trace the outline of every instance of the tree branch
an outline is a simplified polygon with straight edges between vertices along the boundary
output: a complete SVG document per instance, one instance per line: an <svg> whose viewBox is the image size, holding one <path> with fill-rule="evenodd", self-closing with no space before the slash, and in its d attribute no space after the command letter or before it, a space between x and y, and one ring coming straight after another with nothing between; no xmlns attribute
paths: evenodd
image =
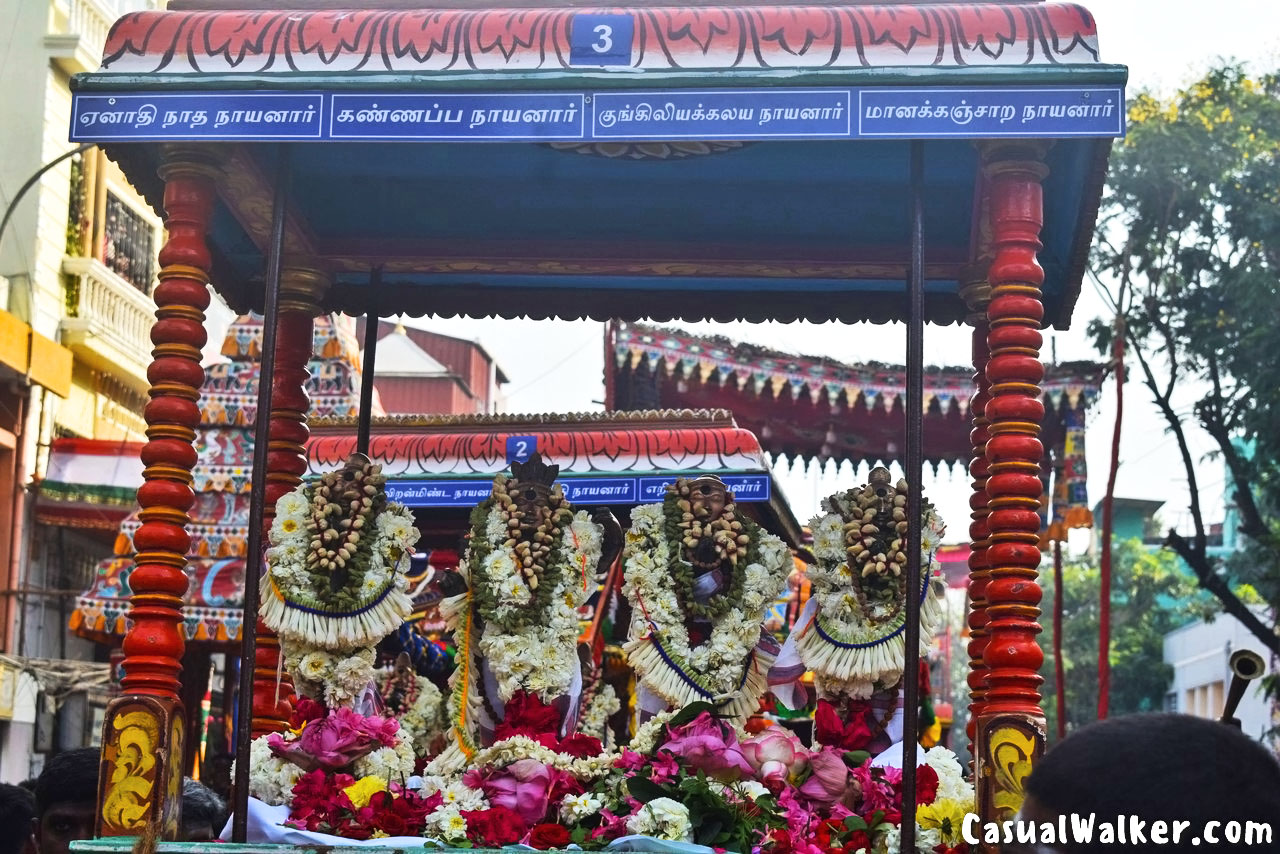
<svg viewBox="0 0 1280 854"><path fill-rule="evenodd" d="M1171 529L1167 534L1166 545L1179 555L1195 574L1200 586L1212 594L1222 603L1224 611L1237 619L1275 656L1280 656L1280 637L1235 595L1225 580L1216 573L1212 563L1205 555L1196 552L1186 538Z"/></svg>
<svg viewBox="0 0 1280 854"><path fill-rule="evenodd" d="M1189 498L1189 508L1192 515L1195 532L1194 540L1196 553L1206 560L1207 539L1202 514L1194 464L1181 420L1174 410L1169 399L1172 390L1167 394L1162 394L1154 374L1144 354L1130 332L1130 343L1144 375L1145 381L1177 442L1188 480Z"/></svg>

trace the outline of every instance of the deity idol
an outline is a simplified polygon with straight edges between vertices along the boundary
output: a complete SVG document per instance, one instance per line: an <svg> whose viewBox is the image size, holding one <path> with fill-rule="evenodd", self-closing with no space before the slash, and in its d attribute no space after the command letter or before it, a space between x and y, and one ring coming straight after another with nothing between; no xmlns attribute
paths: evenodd
<svg viewBox="0 0 1280 854"><path fill-rule="evenodd" d="M702 700L717 705L722 714L740 721L756 711L767 684L767 673L779 650L775 641L761 629L766 610L784 587L791 560L786 544L738 513L733 495L718 477L701 477L691 481L680 479L668 486L663 503L634 508L624 554L624 593L633 607L628 640L624 649L637 677L637 709L642 718Z"/></svg>
<svg viewBox="0 0 1280 854"><path fill-rule="evenodd" d="M457 572L468 589L443 601L441 608L457 648L457 667L450 681L450 745L438 768L456 766L503 734L502 724L513 709L523 722L538 719L551 735L566 736L575 730L583 681L578 654L579 609L598 586L598 574L614 562L621 545L617 522L605 511L592 520L584 511L574 512L555 480L560 467L547 464L535 453L526 463L512 462L510 475L495 478L491 496L473 510L469 545Z"/></svg>
<svg viewBox="0 0 1280 854"><path fill-rule="evenodd" d="M816 564L808 570L813 593L796 623L769 678L776 696L789 706L803 705L794 695L792 679L807 670L812 671L819 700L815 720L815 740L826 745L881 754L902 738L902 684L905 662L904 632L907 596L920 598L920 652L923 657L942 619L939 598L931 587L934 554L945 528L929 502L922 505L920 573L913 578L907 570L907 482L892 483L889 470L877 466L866 485L824 499L826 513L810 520Z"/></svg>

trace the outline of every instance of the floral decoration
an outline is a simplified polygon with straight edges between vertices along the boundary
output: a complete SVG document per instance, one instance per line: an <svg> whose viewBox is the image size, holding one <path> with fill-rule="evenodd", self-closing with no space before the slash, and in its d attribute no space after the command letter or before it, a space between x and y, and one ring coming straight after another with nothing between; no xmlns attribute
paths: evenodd
<svg viewBox="0 0 1280 854"><path fill-rule="evenodd" d="M718 521L700 527L690 511L688 482L682 479L670 486L662 504L633 508L624 555L624 594L632 604L632 621L624 650L640 681L676 709L696 701L716 701L731 718L744 719L755 710L767 686L766 674L773 660L757 649L765 609L784 586L791 559L784 543L749 520L736 518L731 496ZM682 552L700 537L709 537L733 569L727 592L700 606L693 595L693 568ZM712 622L709 638L694 644L685 621L696 612Z"/></svg>

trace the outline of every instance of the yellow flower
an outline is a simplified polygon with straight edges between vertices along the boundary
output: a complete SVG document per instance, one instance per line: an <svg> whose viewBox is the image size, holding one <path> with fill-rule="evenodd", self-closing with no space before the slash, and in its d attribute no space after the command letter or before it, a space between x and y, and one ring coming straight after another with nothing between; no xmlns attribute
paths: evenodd
<svg viewBox="0 0 1280 854"><path fill-rule="evenodd" d="M918 825L923 828L935 828L939 829L943 842L949 845L955 845L960 841L963 822L972 805L953 800L943 800L939 799L932 804L918 807L916 817Z"/></svg>
<svg viewBox="0 0 1280 854"><path fill-rule="evenodd" d="M373 795L387 790L388 784L385 779L375 776L368 776L361 779L354 784L345 788L344 792L348 797L355 808L359 809L368 805Z"/></svg>
<svg viewBox="0 0 1280 854"><path fill-rule="evenodd" d="M447 831L450 836L457 836L464 835L467 830L467 822L465 818L459 814L449 816Z"/></svg>
<svg viewBox="0 0 1280 854"><path fill-rule="evenodd" d="M292 534L298 530L298 524L296 520L291 518L285 518L281 520L281 528L284 533Z"/></svg>

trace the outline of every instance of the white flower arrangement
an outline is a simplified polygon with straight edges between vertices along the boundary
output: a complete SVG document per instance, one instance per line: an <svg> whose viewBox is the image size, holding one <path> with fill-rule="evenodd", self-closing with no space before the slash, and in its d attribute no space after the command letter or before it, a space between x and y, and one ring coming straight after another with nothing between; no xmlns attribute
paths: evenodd
<svg viewBox="0 0 1280 854"><path fill-rule="evenodd" d="M668 709L658 714L636 727L628 748L643 755L652 755L661 740L665 740L665 728L668 722L676 716L678 709Z"/></svg>
<svg viewBox="0 0 1280 854"><path fill-rule="evenodd" d="M356 648L372 646L398 627L412 610L405 574L411 550L418 538L411 512L402 506L386 502L380 468L355 455L343 471L327 474L318 482L301 485L278 500L267 552L267 581L259 614L284 643L341 653Z"/></svg>
<svg viewBox="0 0 1280 854"><path fill-rule="evenodd" d="M376 676L374 665L376 653L372 646L351 650L341 655L305 645L281 641L285 667L295 681L295 687L302 695L322 700L328 708L349 706L363 693Z"/></svg>
<svg viewBox="0 0 1280 854"><path fill-rule="evenodd" d="M440 610L456 643L458 665L450 681L448 712L452 743L431 767L442 772L458 768L475 753L474 730L483 699L480 663L484 663L496 682L499 699L505 704L519 691L528 692L547 704L568 693L580 671L576 642L580 631L579 610L592 592L603 543L601 530L584 511L571 512L559 485L550 486L545 514L538 520L533 542L517 536L519 512L507 491L508 478L504 475L495 479L492 496L473 511L471 543L458 570L468 587L467 593L444 600Z"/></svg>
<svg viewBox="0 0 1280 854"><path fill-rule="evenodd" d="M692 827L689 810L684 804L669 798L661 797L650 801L628 818L627 827L629 832L654 838L689 843L693 841Z"/></svg>
<svg viewBox="0 0 1280 854"><path fill-rule="evenodd" d="M429 755L432 743L446 728L445 705L443 695L439 688L427 678L414 674L416 689L416 696L410 708L396 716L401 726L401 731L414 746L416 754L424 756Z"/></svg>
<svg viewBox="0 0 1280 854"><path fill-rule="evenodd" d="M766 675L773 660L756 651L765 610L783 588L791 562L785 543L744 521L741 573L740 593L723 614L712 619L710 638L695 647L690 643L685 614L672 569L673 559L686 569L688 565L679 554L681 542L670 543L666 528L679 493L672 491L663 503L633 508L624 554L624 594L632 605L632 620L624 652L645 687L677 709L696 701L722 702L721 712L732 719L742 719L754 712L767 686Z"/></svg>
<svg viewBox="0 0 1280 854"><path fill-rule="evenodd" d="M467 823L466 818L460 814L463 809L467 809L456 804L445 804L428 815L425 821L424 834L428 839L436 839L448 843L460 843L466 841Z"/></svg>
<svg viewBox="0 0 1280 854"><path fill-rule="evenodd" d="M561 802L559 816L565 824L572 825L600 812L604 805L602 801L590 793L585 793L575 796L566 796Z"/></svg>
<svg viewBox="0 0 1280 854"><path fill-rule="evenodd" d="M952 800L965 804L972 804L975 796L974 786L965 779L959 760L955 753L940 744L924 752L924 761L937 773L939 784L936 796L936 800Z"/></svg>
<svg viewBox="0 0 1280 854"><path fill-rule="evenodd" d="M414 775L416 760L414 746L411 740L398 734L395 747L382 747L356 760L352 766L354 775L357 779L372 776L404 784Z"/></svg>
<svg viewBox="0 0 1280 854"><path fill-rule="evenodd" d="M871 485L833 495L822 503L827 512L810 520L816 563L808 569L816 609L811 622L797 627L789 639L807 668L813 672L820 697L866 698L878 690L894 688L902 678L905 658L904 626L906 596L920 596L920 653L925 655L942 619L941 604L929 589L929 580L938 567L933 557L946 527L927 501L922 511L921 575L914 584L905 576L906 556L899 550L905 540L905 481L887 487L887 470L872 471L872 480L882 479L883 494L877 494ZM882 532L878 520L890 515L890 527Z"/></svg>
<svg viewBox="0 0 1280 854"><path fill-rule="evenodd" d="M250 764L249 787L250 796L272 806L291 805L293 797L293 788L304 772L300 766L274 755L267 742L268 736L264 735L253 740L250 745L249 760ZM233 764L232 774L233 780L235 772Z"/></svg>
<svg viewBox="0 0 1280 854"><path fill-rule="evenodd" d="M523 759L533 759L541 763L569 773L581 781L594 780L607 775L618 755L608 750L594 756L581 758L555 751L526 736L513 736L476 752L468 764L474 768L494 767L501 768Z"/></svg>
<svg viewBox="0 0 1280 854"><path fill-rule="evenodd" d="M608 748L611 734L608 724L609 718L621 710L621 703L613 687L607 683L601 685L592 695L584 707L579 719L577 732L600 739L604 746Z"/></svg>
<svg viewBox="0 0 1280 854"><path fill-rule="evenodd" d="M549 567L557 581L543 613L531 617L529 609L535 595L507 538L507 527L498 507L490 508L485 525L486 535L499 530L499 536L488 543L487 553L480 558L487 587L496 602L477 641L477 649L497 681L500 697L505 703L519 690L526 690L548 703L567 692L579 666L575 642L580 631L578 611L591 592L590 578L601 555L601 532L584 511L578 511L561 531L560 566ZM476 559L469 551L467 561ZM476 575L469 565L469 574Z"/></svg>

